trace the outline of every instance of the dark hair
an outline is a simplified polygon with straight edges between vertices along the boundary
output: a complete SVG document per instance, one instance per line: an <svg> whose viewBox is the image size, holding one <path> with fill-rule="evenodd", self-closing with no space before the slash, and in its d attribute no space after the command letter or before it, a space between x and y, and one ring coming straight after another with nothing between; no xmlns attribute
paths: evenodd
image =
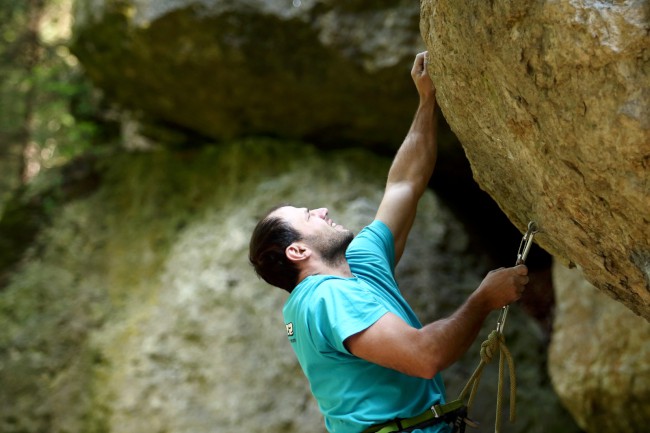
<svg viewBox="0 0 650 433"><path fill-rule="evenodd" d="M252 234L249 246L249 261L253 266L258 276L268 283L291 293L298 282L299 268L286 257L285 250L292 243L301 239L300 233L287 222L278 217L270 217L269 214L273 212L277 207L268 213L266 217L259 221Z"/></svg>

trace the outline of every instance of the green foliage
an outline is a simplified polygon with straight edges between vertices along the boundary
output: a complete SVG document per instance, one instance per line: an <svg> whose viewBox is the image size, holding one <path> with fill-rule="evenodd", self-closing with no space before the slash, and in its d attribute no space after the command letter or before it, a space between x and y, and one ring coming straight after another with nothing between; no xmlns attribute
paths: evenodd
<svg viewBox="0 0 650 433"><path fill-rule="evenodd" d="M44 38L43 30L61 26L65 14L69 14L70 0L36 0L30 1L0 0L0 9L4 12L0 17L0 210L12 191L24 181L25 166L29 163L33 173L60 165L85 152L108 137L102 135L107 129L100 118L99 100L93 88L80 69L77 60L69 51L65 31L58 37Z"/></svg>

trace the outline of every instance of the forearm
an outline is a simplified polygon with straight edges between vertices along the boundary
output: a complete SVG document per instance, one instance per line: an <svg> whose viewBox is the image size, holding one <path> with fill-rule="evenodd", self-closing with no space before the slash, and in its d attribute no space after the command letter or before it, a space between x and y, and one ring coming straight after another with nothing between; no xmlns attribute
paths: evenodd
<svg viewBox="0 0 650 433"><path fill-rule="evenodd" d="M411 185L418 197L423 193L433 172L437 156L437 144L436 137L437 123L435 107L435 95L431 94L422 97L409 131L394 159L388 175L387 186L405 182Z"/></svg>
<svg viewBox="0 0 650 433"><path fill-rule="evenodd" d="M491 309L482 304L476 296L471 296L455 313L448 317L429 324L420 330L422 343L431 369L430 375L440 372L454 363L464 355L476 338L485 320Z"/></svg>
<svg viewBox="0 0 650 433"><path fill-rule="evenodd" d="M427 73L425 60L426 52L417 54L411 73L419 96L419 105L407 135L397 152L388 174L386 190L379 207L376 217L387 225L393 234L395 247L395 266L399 262L409 233L413 223L418 203L426 188L433 171L437 154L436 131L436 109L435 88Z"/></svg>
<svg viewBox="0 0 650 433"><path fill-rule="evenodd" d="M528 281L527 268L522 265L511 268L502 268L489 272L478 287L461 306L456 312L449 317L432 323L419 330L418 343L427 356L426 362L431 364L428 374L434 374L445 369L463 356L476 338L488 314L519 299Z"/></svg>

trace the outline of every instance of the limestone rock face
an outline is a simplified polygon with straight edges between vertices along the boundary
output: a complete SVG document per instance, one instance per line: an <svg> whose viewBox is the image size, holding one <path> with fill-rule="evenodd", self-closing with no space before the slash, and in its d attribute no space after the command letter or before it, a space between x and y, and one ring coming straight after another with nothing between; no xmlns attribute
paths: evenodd
<svg viewBox="0 0 650 433"><path fill-rule="evenodd" d="M147 0L83 0L78 2L75 51L88 74L109 98L132 110L145 113L152 122L184 128L189 131L218 139L255 135L295 138L340 147L344 144L389 146L393 148L400 143L417 103L417 97L408 73L415 53L424 48L418 30L418 6L411 1L279 0L268 1L182 0L169 1Z"/></svg>
<svg viewBox="0 0 650 433"><path fill-rule="evenodd" d="M429 71L436 84L439 103L448 122L464 146L476 180L498 203L513 223L523 231L530 220L535 220L543 230L536 239L542 247L564 262L579 264L587 280L643 317L650 320L650 75L649 2L636 0L613 2L582 1L490 2L423 0L421 4L421 31L431 57Z"/></svg>
<svg viewBox="0 0 650 433"><path fill-rule="evenodd" d="M372 219L381 197L390 160L378 158L363 150L322 154L305 144L251 140L190 152L161 151L121 155L102 161L104 185L90 196L73 201L55 211L50 222L0 295L0 431L43 432L113 432L117 433L170 432L324 433L324 423L288 342L280 310L287 294L256 278L247 260L249 235L258 218L270 207L284 201L310 207L327 206L333 219L357 231ZM451 313L478 285L486 258L471 249L468 235L431 193L427 192L396 276L407 298L424 323ZM551 389L538 354L544 346L542 335L532 320L513 307L507 339L516 359L520 385L518 421L509 432L543 433L547 431L578 432ZM489 426L493 421L496 365L486 370L473 415ZM478 346L473 347L461 363L444 372L450 397L455 397L478 362Z"/></svg>
<svg viewBox="0 0 650 433"><path fill-rule="evenodd" d="M553 271L558 305L553 336L549 356L549 369L554 386L565 405L585 431L594 433L635 432L645 432L650 422L650 346L650 324L601 293L585 280L578 269L571 270L556 264Z"/></svg>

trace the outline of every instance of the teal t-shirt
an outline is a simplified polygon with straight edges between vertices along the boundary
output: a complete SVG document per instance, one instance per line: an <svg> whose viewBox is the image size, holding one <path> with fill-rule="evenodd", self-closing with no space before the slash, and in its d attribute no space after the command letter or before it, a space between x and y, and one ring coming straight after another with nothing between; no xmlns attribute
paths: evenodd
<svg viewBox="0 0 650 433"><path fill-rule="evenodd" d="M408 418L422 413L435 403L444 401L445 390L440 374L431 380L414 377L369 362L352 355L344 346L345 339L367 328L388 312L394 313L414 327L421 328L421 324L401 294L394 278L394 243L392 233L383 222L376 220L358 234L347 249L346 256L354 277L350 278L322 275L308 276L293 291L286 302L283 311L288 338L303 370L310 383L311 390L324 416L328 431L334 433L358 433L370 426L397 418ZM428 433L446 432L446 425L436 425L421 431Z"/></svg>

